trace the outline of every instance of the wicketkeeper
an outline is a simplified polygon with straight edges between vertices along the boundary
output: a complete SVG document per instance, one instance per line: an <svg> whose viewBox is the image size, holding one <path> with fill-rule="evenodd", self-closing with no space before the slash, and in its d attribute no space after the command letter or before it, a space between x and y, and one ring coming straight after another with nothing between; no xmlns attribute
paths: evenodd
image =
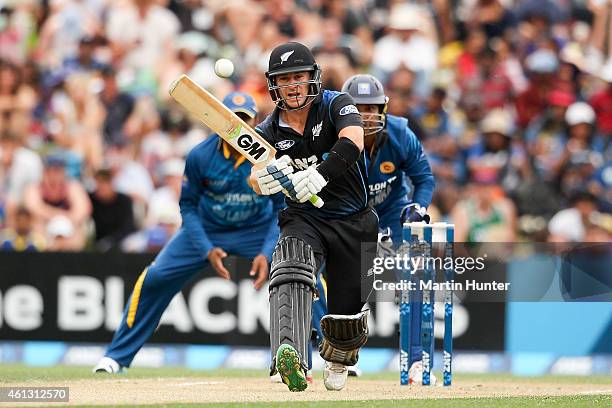
<svg viewBox="0 0 612 408"><path fill-rule="evenodd" d="M391 231L391 239L395 247L402 243L402 226L404 222L430 221L426 210L431 202L435 185L435 181L429 164L420 142L410 128L407 119L385 113L389 99L385 94L382 84L373 75L361 74L349 78L344 84L341 90L352 96L363 119L365 136L365 149L368 166L369 194L370 204L374 206L380 218L380 229ZM417 296L410 304L411 310L416 311L411 314L411 344L409 377L412 382L420 382L422 378L421 310L422 305ZM412 195L406 179L410 179L413 188ZM433 375L431 381L435 382Z"/></svg>

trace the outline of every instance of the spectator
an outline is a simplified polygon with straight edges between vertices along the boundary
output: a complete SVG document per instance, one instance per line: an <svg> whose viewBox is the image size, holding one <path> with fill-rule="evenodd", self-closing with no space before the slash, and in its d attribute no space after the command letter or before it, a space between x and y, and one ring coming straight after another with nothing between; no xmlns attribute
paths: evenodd
<svg viewBox="0 0 612 408"><path fill-rule="evenodd" d="M89 194L93 209L92 213L95 229L95 246L98 251L106 251L118 248L122 239L135 230L134 218L131 198L124 194L115 191L112 182L112 170L103 168L97 171L95 175L96 186L94 191Z"/></svg>
<svg viewBox="0 0 612 408"><path fill-rule="evenodd" d="M0 208L4 208L8 226L15 227L15 221L14 217L16 208L23 204L24 192L26 188L29 184L39 182L42 176L42 163L38 155L31 150L21 146L20 142L15 134L8 130L6 130L0 134Z"/></svg>
<svg viewBox="0 0 612 408"><path fill-rule="evenodd" d="M119 90L116 79L116 73L113 68L107 67L102 71L103 87L100 95L102 103L106 109L106 115L103 124L103 139L106 145L124 142L125 135L123 129L126 122L133 110L135 102L132 96Z"/></svg>
<svg viewBox="0 0 612 408"><path fill-rule="evenodd" d="M170 159L162 164L163 183L159 188L154 191L149 202L146 225L151 226L155 225L155 220L159 219L159 214L169 207L169 203L178 203L179 201L185 166L185 160L176 159ZM176 215L180 216L180 212Z"/></svg>
<svg viewBox="0 0 612 408"><path fill-rule="evenodd" d="M69 73L77 71L85 72L102 71L108 66L96 58L95 53L96 48L100 42L99 38L92 36L84 36L79 40L78 51L75 56L70 56L64 59L62 68L64 72Z"/></svg>
<svg viewBox="0 0 612 408"><path fill-rule="evenodd" d="M495 184L495 180L487 177L482 174L475 174L465 192L465 198L458 202L451 212L451 219L455 224L455 242L514 242L516 227L516 211L513 202L505 197L499 187Z"/></svg>
<svg viewBox="0 0 612 408"><path fill-rule="evenodd" d="M373 38L371 30L369 27L367 16L363 9L358 10L351 4L341 0L322 0L321 14L326 18L327 23L332 21L338 23L342 33L352 36L357 39L356 49L359 62L364 65L371 63L372 59L373 45ZM325 43L328 33L324 28L323 37Z"/></svg>
<svg viewBox="0 0 612 408"><path fill-rule="evenodd" d="M561 210L553 216L548 225L549 233L549 241L556 242L584 242L589 230L592 226L592 219L596 212L596 199L592 194L582 191L575 194L572 198L571 203L571 207Z"/></svg>
<svg viewBox="0 0 612 408"><path fill-rule="evenodd" d="M555 169L555 164L559 159L565 149L566 139L566 125L565 116L567 109L575 100L574 95L566 91L558 90L554 90L549 94L548 105L544 112L532 120L525 132L525 137L529 151L532 157L533 166L539 177L547 181L553 181L556 176Z"/></svg>
<svg viewBox="0 0 612 408"><path fill-rule="evenodd" d="M91 211L91 204L84 188L78 181L68 179L65 170L65 160L56 156L51 156L46 159L41 182L32 184L25 190L24 197L25 206L31 213L34 219L35 231L46 231L49 223L55 216L61 216L69 222L71 227L70 236L64 238L70 238L68 246L74 249L83 249L86 239L86 232ZM67 231L67 221L56 221L62 228L63 233ZM53 240L51 240L49 246L54 247Z"/></svg>
<svg viewBox="0 0 612 408"><path fill-rule="evenodd" d="M489 39L496 37L511 37L510 31L517 26L517 20L513 11L505 7L500 0L477 0L466 23L470 27L477 27L485 33Z"/></svg>
<svg viewBox="0 0 612 408"><path fill-rule="evenodd" d="M325 73L327 74L323 78L323 87L327 89L340 90L345 79L353 75L357 62L355 56L351 50L351 44L350 40L342 36L342 26L337 19L327 18L322 21L322 42L312 49L313 54Z"/></svg>
<svg viewBox="0 0 612 408"><path fill-rule="evenodd" d="M389 30L388 34L376 42L372 61L377 77L386 78L394 71L398 70L402 66L419 73L423 80L421 84L425 85L429 73L436 68L438 47L436 40L432 38L432 26L431 17L426 9L412 4L397 4L390 10ZM419 94L427 94L427 86L422 89L418 89Z"/></svg>
<svg viewBox="0 0 612 408"><path fill-rule="evenodd" d="M91 7L90 2L67 0L55 0L50 2L49 15L40 29L40 38L38 44L38 51L41 57L42 64L48 69L54 70L61 67L62 62L67 58L76 55L80 39L86 36L93 36L101 30L101 18L95 13L101 11Z"/></svg>
<svg viewBox="0 0 612 408"><path fill-rule="evenodd" d="M36 92L22 80L21 74L19 69L16 65L0 60L0 132L7 129L16 133L19 138L25 138L28 129L30 125L31 114L36 104L37 98Z"/></svg>
<svg viewBox="0 0 612 408"><path fill-rule="evenodd" d="M136 150L136 146L132 143L126 142L110 146L107 152L107 158L114 175L114 179L113 184L116 191L130 196L135 206L136 225L141 225L146 213L146 206L154 189L154 185L151 175L145 167L139 162L135 160Z"/></svg>
<svg viewBox="0 0 612 408"><path fill-rule="evenodd" d="M125 69L137 80L138 75L144 76L152 72L152 68L164 61L171 59L174 51L174 45L180 28L180 24L176 16L153 0L132 0L125 2L113 2L108 12L108 18L106 26L106 36L110 40L113 60L120 68ZM149 87L148 91L155 91Z"/></svg>
<svg viewBox="0 0 612 408"><path fill-rule="evenodd" d="M525 155L521 148L512 143L514 134L513 119L509 112L498 109L490 112L483 120L481 124L482 137L479 143L468 150L467 155L467 167L472 178L484 182L498 184L508 192L517 188L521 179L525 178L527 173Z"/></svg>
<svg viewBox="0 0 612 408"><path fill-rule="evenodd" d="M122 250L126 252L148 252L157 253L173 236L180 226L181 222L180 210L177 202L165 202L156 212L155 217L152 222L153 225L144 228L126 237L121 244Z"/></svg>
<svg viewBox="0 0 612 408"><path fill-rule="evenodd" d="M516 98L515 105L518 117L517 120L519 127L524 128L538 115L544 111L548 98L548 94L553 87L555 75L559 67L559 62L557 57L551 50L538 50L529 56L526 61L526 65L529 76L529 84L527 89Z"/></svg>
<svg viewBox="0 0 612 408"><path fill-rule="evenodd" d="M446 97L446 91L441 88L435 88L427 99L424 107L421 112L417 112L417 116L421 125L429 137L440 137L448 134L450 131L449 115L445 108L444 104Z"/></svg>
<svg viewBox="0 0 612 408"><path fill-rule="evenodd" d="M67 217L63 215L54 215L49 221L46 227L47 240L48 244L46 250L53 252L78 251L84 249L81 240L73 222Z"/></svg>
<svg viewBox="0 0 612 408"><path fill-rule="evenodd" d="M502 66L499 62L496 52L491 47L486 47L478 56L478 68L472 77L467 78L461 83L463 96L468 98L468 95L480 95L485 110L505 107L513 102L514 98L512 83L506 74Z"/></svg>
<svg viewBox="0 0 612 408"><path fill-rule="evenodd" d="M577 181L569 184L577 186L582 183L587 183L592 175L595 169L603 165L603 159L601 153L601 146L596 145L603 140L597 137L595 124L596 118L595 113L591 106L584 102L577 102L569 106L566 112L565 119L568 127L565 146L563 151L553 165L552 170L555 177L560 177L564 170L581 168L581 181ZM559 189L571 195L572 189L568 183L570 179L563 180L561 177Z"/></svg>
<svg viewBox="0 0 612 408"><path fill-rule="evenodd" d="M605 83L604 88L600 91L594 94L590 99L590 103L596 113L597 121L597 125L599 129L603 134L612 135L612 57L611 57L600 73L600 77Z"/></svg>
<svg viewBox="0 0 612 408"><path fill-rule="evenodd" d="M74 72L65 79L63 88L54 93L51 100L51 111L53 115L50 126L50 133L56 149L61 152L67 164L67 172L71 177L80 178L82 170L92 170L99 167L102 162L102 126L105 115L104 108L99 97L102 84L99 78L91 74L80 72Z"/></svg>
<svg viewBox="0 0 612 408"><path fill-rule="evenodd" d="M0 230L0 250L11 251L39 251L45 249L45 240L43 236L33 231L32 217L29 211L23 207L21 207L16 211L15 220L15 229L7 228L3 230Z"/></svg>

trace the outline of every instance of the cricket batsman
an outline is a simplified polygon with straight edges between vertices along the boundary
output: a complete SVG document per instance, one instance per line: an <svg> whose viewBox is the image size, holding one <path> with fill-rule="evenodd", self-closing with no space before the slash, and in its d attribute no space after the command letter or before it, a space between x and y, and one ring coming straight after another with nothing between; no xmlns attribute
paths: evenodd
<svg viewBox="0 0 612 408"><path fill-rule="evenodd" d="M324 384L328 390L342 390L347 380L347 366L357 363L359 349L367 341L367 312L362 312L361 287L362 273L369 266L361 264L363 242L376 243L379 218L368 204L367 177L362 120L352 98L348 94L321 89L321 70L309 49L298 42L289 42L278 46L272 51L266 76L269 92L277 108L256 128L258 132L277 149L277 159L264 168L252 170L252 183L257 192L266 195L282 190L288 196L286 209L279 213L280 237L273 256L270 278L270 333L272 356L271 375L278 370L283 381L291 391L303 391L308 386L305 375L308 365L307 347L311 330L311 312L316 272L324 262L327 273L327 302L329 314L320 319L323 338L319 353L325 361ZM323 208L316 208L308 201L316 193L324 202Z"/></svg>
<svg viewBox="0 0 612 408"><path fill-rule="evenodd" d="M370 204L375 208L380 218L380 229L390 231L392 241L396 246L402 243L402 226L404 222L413 222L424 221L429 223L429 215L425 212L431 202L435 185L435 181L430 166L419 141L409 126L405 118L386 114L388 98L380 81L372 75L360 74L352 77L345 81L341 90L352 97L363 119L364 127L364 143L367 160ZM412 345L409 378L411 382L418 383L422 381L421 309L423 304L418 299L410 303L411 310L417 311L411 314L411 341ZM414 188L412 199L408 198L410 190L405 177L409 178ZM432 374L431 382L435 383L436 379ZM314 308L315 312L321 309Z"/></svg>
<svg viewBox="0 0 612 408"><path fill-rule="evenodd" d="M116 373L129 366L138 351L155 330L164 311L175 294L195 275L208 265L212 266L221 278L231 279L230 273L223 264L223 259L230 253L253 259L250 275L255 278L254 284L257 289L261 288L267 280L269 263L278 237L277 213L284 205L282 194L263 196L255 194L248 182L251 166L244 157L216 135L211 135L208 139L193 148L187 158L179 205L183 221L182 226L149 266L139 276L127 305L121 322L105 355L94 368L94 372ZM253 125L257 110L253 98L246 93L234 92L224 98L223 103L249 124Z"/></svg>

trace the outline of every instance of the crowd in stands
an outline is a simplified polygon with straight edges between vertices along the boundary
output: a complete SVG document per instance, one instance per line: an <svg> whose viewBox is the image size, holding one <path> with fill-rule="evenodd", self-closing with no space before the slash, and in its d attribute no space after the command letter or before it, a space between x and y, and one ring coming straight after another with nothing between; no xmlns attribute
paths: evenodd
<svg viewBox="0 0 612 408"><path fill-rule="evenodd" d="M10 250L89 250L158 251L181 223L178 205L185 155L210 133L169 99L168 84L184 72L221 97L235 89L252 93L258 105L261 119L273 109L264 74L271 48L292 38L310 46L323 69L324 88L338 90L350 75L367 72L380 78L390 99L388 113L406 117L425 148L438 182L431 210L435 220L455 222L459 241L611 241L612 225L612 0L439 0L423 1L355 0L0 0L0 248ZM214 75L214 61L220 57L231 58L237 69L227 80Z"/></svg>

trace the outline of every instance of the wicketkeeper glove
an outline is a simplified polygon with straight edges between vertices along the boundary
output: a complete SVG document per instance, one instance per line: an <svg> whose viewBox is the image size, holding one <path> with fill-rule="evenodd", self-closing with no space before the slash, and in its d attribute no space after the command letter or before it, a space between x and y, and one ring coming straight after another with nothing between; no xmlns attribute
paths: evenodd
<svg viewBox="0 0 612 408"><path fill-rule="evenodd" d="M426 213L426 208L422 207L417 203L412 203L402 209L400 217L400 221L402 225L407 222L416 222L425 221L425 223L430 223L430 216Z"/></svg>
<svg viewBox="0 0 612 408"><path fill-rule="evenodd" d="M271 162L264 168L255 172L257 182L263 195L271 195L283 190L284 186L288 186L290 182L288 176L293 173L293 168L290 164L291 160L289 156L285 155Z"/></svg>
<svg viewBox="0 0 612 408"><path fill-rule="evenodd" d="M327 181L325 179L317 170L315 166L311 166L304 170L295 173L290 177L295 193L295 198L298 202L302 203L310 200L311 197L317 194L327 185Z"/></svg>

